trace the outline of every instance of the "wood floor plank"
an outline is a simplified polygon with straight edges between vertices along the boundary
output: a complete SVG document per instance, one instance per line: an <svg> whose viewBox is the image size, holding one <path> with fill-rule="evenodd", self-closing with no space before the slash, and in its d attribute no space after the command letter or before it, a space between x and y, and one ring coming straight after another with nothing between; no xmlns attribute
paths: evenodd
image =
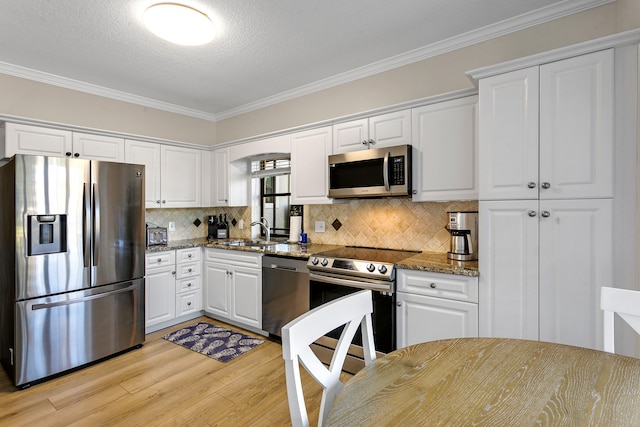
<svg viewBox="0 0 640 427"><path fill-rule="evenodd" d="M189 322L147 335L144 347L21 391L15 388L4 372L0 372L0 425L39 427L44 426L157 426L290 426L281 343L215 320L202 317ZM227 363L217 361L162 339L165 334L193 324L199 321L206 321L266 340L263 344ZM316 424L322 388L304 371L303 381L311 424Z"/></svg>

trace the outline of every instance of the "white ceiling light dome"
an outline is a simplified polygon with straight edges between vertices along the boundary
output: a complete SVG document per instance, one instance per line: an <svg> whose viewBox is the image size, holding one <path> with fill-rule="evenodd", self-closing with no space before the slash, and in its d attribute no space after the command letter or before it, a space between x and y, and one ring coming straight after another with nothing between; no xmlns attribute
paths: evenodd
<svg viewBox="0 0 640 427"><path fill-rule="evenodd" d="M215 26L209 17L205 14L195 9L184 5L171 3L161 3L149 7L144 13L144 21L147 28L159 37L176 44L189 46L193 46L205 44L211 41L215 36Z"/></svg>

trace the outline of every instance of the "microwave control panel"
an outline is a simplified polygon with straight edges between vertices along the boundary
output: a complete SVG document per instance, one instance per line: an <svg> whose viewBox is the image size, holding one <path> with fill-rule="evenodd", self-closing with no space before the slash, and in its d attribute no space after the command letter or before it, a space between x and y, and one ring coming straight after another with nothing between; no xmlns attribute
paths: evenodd
<svg viewBox="0 0 640 427"><path fill-rule="evenodd" d="M404 156L394 156L390 158L391 167L390 180L390 185L405 185L405 160Z"/></svg>

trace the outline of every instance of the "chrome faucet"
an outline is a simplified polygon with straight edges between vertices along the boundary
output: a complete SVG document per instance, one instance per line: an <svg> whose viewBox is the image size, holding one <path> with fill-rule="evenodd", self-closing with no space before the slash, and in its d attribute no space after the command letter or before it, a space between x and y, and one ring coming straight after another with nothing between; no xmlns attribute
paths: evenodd
<svg viewBox="0 0 640 427"><path fill-rule="evenodd" d="M270 225L268 221L265 217L261 217L261 221L255 221L250 224L251 226L255 225L259 225L264 229L266 237L266 241L270 241Z"/></svg>

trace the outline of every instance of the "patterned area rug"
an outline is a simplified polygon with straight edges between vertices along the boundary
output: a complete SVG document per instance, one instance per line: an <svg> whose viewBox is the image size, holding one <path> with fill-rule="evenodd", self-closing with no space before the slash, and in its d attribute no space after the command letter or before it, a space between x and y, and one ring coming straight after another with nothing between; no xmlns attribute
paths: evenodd
<svg viewBox="0 0 640 427"><path fill-rule="evenodd" d="M163 336L162 338L190 349L222 362L227 362L263 343L264 341L244 334L204 322L200 322L196 324L179 330Z"/></svg>

